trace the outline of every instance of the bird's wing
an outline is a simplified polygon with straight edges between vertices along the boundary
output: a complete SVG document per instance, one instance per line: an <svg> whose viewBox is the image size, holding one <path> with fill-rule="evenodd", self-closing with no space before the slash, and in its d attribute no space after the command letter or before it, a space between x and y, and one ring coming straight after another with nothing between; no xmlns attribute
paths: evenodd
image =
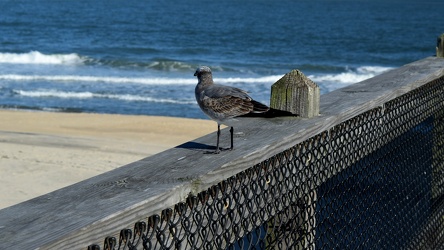
<svg viewBox="0 0 444 250"><path fill-rule="evenodd" d="M211 106L211 109L219 113L229 113L231 117L240 116L251 112L256 113L262 113L267 111L270 109L266 106L252 99L247 93L247 92L241 89L228 86L214 84L207 87L204 91L204 95L205 97L203 101L204 106Z"/></svg>
<svg viewBox="0 0 444 250"><path fill-rule="evenodd" d="M206 97L202 100L204 106L208 108L217 113L225 114L230 117L234 117L239 116L250 113L253 109L253 105L250 100L228 95L229 96L218 97L214 98Z"/></svg>
<svg viewBox="0 0 444 250"><path fill-rule="evenodd" d="M205 95L211 98L221 98L229 96L235 97L248 100L252 100L252 99L247 93L247 92L241 89L233 87L221 85L214 84L209 86L205 89Z"/></svg>

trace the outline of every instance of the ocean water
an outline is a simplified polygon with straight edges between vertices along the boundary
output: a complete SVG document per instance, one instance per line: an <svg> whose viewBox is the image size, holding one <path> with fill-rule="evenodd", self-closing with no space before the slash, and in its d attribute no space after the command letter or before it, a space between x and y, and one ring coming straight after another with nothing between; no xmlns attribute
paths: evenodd
<svg viewBox="0 0 444 250"><path fill-rule="evenodd" d="M198 65L206 65L212 68L215 82L246 89L254 99L268 104L271 85L286 73L294 69L299 69L320 86L322 94L374 76L383 72L435 54L436 37L444 32L444 0L313 0L309 1L287 0L224 0L220 1L192 0L143 1L127 0L0 0L0 108L43 110L58 112L85 112L173 116L178 117L205 118L194 100L194 88L197 81L193 74Z"/></svg>

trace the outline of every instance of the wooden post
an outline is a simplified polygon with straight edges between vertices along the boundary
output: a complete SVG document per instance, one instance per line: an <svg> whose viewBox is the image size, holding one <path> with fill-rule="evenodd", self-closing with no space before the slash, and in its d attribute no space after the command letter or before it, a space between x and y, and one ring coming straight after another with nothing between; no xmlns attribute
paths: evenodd
<svg viewBox="0 0 444 250"><path fill-rule="evenodd" d="M320 95L320 90L318 85L308 78L299 70L292 70L271 86L271 94L270 107L276 109L288 111L294 114L297 114L302 117L309 118L319 115Z"/></svg>
<svg viewBox="0 0 444 250"><path fill-rule="evenodd" d="M444 34L441 34L437 39L436 56L439 57L444 57Z"/></svg>

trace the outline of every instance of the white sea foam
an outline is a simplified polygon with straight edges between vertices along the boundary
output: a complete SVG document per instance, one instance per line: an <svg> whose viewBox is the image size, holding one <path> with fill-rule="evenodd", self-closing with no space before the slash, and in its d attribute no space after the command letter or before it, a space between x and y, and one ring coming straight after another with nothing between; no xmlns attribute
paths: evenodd
<svg viewBox="0 0 444 250"><path fill-rule="evenodd" d="M253 78L216 78L213 80L217 83L225 84L228 83L273 83L280 79L283 75L271 75L273 76L268 76Z"/></svg>
<svg viewBox="0 0 444 250"><path fill-rule="evenodd" d="M374 66L361 66L363 67L358 67L356 71L360 73L365 73L380 74L391 69L393 69L392 67Z"/></svg>
<svg viewBox="0 0 444 250"><path fill-rule="evenodd" d="M80 64L84 62L85 58L82 57L75 53L67 54L43 54L38 51L32 51L28 53L0 53L0 63L7 64L66 64L71 65Z"/></svg>
<svg viewBox="0 0 444 250"><path fill-rule="evenodd" d="M131 83L151 85L175 85L192 84L196 84L196 80L192 78L188 79L174 78L153 78L131 77L115 77L93 76L67 75L28 75L8 74L0 75L1 80L28 81L52 81L91 82L114 83Z"/></svg>
<svg viewBox="0 0 444 250"><path fill-rule="evenodd" d="M125 84L162 85L194 85L198 82L194 77L180 78L156 77L126 77L75 75L37 75L15 74L4 74L0 76L0 80L15 81L35 81L58 82L86 82L93 83L116 84ZM362 81L382 73L393 68L376 66L364 66L354 69L350 69L345 72L338 73L324 74L308 75L308 77L318 84L325 85L329 91L354 83ZM221 84L246 83L246 84L257 83L272 84L281 78L283 75L270 75L272 76L254 77L248 77L244 78L240 77L215 78L214 82Z"/></svg>
<svg viewBox="0 0 444 250"><path fill-rule="evenodd" d="M393 69L389 67L373 66L363 66L353 70L349 70L345 72L333 74L310 75L309 78L316 82L334 82L342 84L347 84L356 83L362 81L380 74L388 70Z"/></svg>
<svg viewBox="0 0 444 250"><path fill-rule="evenodd" d="M54 81L91 82L114 83L127 83L151 85L194 85L198 82L194 77L186 78L167 78L157 77L153 78L133 77L115 77L93 76L67 75L29 75L9 74L0 75L0 80L27 81ZM222 84L237 83L265 83L269 82L271 83L277 81L281 76L265 76L267 77L249 78L214 78L215 82Z"/></svg>
<svg viewBox="0 0 444 250"><path fill-rule="evenodd" d="M161 103L184 104L195 104L195 101L193 99L187 100L178 100L162 98L157 98L135 95L126 94L122 95L114 94L103 94L88 92L69 92L54 90L40 90L32 91L16 90L12 91L17 94L22 96L38 98L49 97L68 99L89 99L93 98L114 99L126 101L152 102Z"/></svg>
<svg viewBox="0 0 444 250"><path fill-rule="evenodd" d="M349 70L345 72L333 74L329 74L309 75L308 77L312 80L320 85L324 92L329 92L349 85L355 83L360 82L373 77L391 69L393 69L389 67L373 66L363 66L357 68L353 70Z"/></svg>

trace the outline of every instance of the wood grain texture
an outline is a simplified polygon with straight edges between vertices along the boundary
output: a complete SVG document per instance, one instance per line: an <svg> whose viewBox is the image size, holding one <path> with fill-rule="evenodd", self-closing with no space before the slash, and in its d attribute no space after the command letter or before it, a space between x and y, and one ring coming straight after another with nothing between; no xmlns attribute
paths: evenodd
<svg viewBox="0 0 444 250"><path fill-rule="evenodd" d="M275 109L288 111L294 114L297 114L304 118L310 118L318 115L319 113L320 89L318 85L308 78L299 70L293 70L286 74L280 79L272 85L271 90L270 107Z"/></svg>
<svg viewBox="0 0 444 250"><path fill-rule="evenodd" d="M56 191L8 208L0 210L0 249L83 249L93 243L102 245L106 236L117 236L121 229L134 227L134 223L186 199L189 193L197 193L208 188L289 148L359 114L377 107L383 107L384 103L444 75L444 58L429 57L390 71L373 78L332 92L322 96L320 104L320 116L309 119L288 117L268 119L260 118L244 118L246 123L236 128L235 139L236 149L232 151L223 151L218 155L206 153L214 149L215 132L161 153ZM222 147L229 145L229 132L224 128L221 138Z"/></svg>
<svg viewBox="0 0 444 250"><path fill-rule="evenodd" d="M441 34L437 39L436 56L438 57L442 57L440 58L444 57L444 34Z"/></svg>

